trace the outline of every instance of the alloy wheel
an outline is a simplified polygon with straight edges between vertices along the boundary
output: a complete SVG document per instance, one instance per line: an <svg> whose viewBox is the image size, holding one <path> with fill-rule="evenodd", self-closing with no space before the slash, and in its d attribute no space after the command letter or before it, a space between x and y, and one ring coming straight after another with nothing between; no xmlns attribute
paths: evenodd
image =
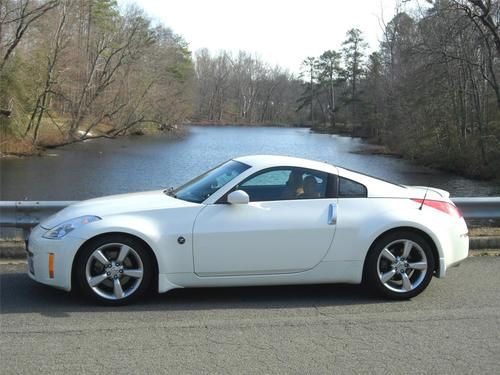
<svg viewBox="0 0 500 375"><path fill-rule="evenodd" d="M408 239L399 239L390 243L383 248L378 257L377 264L377 271L378 277L383 286L393 292L398 293L407 293L412 291L419 287L423 282L427 274L428 266L428 259L422 247L417 243Z"/></svg>
<svg viewBox="0 0 500 375"><path fill-rule="evenodd" d="M85 278L89 287L99 296L108 300L121 300L133 294L139 287L143 279L144 271L144 265L137 251L128 245L121 243L109 243L101 246L94 250L87 259L85 270Z"/></svg>

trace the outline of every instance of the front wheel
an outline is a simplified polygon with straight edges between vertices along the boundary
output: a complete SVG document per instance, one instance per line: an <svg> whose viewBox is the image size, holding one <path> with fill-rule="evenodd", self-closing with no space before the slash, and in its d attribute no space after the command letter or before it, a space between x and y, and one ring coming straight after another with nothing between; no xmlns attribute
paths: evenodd
<svg viewBox="0 0 500 375"><path fill-rule="evenodd" d="M112 305L117 305L129 303L145 293L151 284L154 269L149 252L141 242L133 238L120 235L109 235L92 240L81 249L76 264L75 273L78 284L84 294L101 303Z"/></svg>
<svg viewBox="0 0 500 375"><path fill-rule="evenodd" d="M430 246L427 240L417 233L406 231L397 231L389 234L383 237L376 242L367 257L366 268L366 281L381 295L394 299L406 299L411 298L421 293L429 284L434 272L435 264L433 254Z"/></svg>

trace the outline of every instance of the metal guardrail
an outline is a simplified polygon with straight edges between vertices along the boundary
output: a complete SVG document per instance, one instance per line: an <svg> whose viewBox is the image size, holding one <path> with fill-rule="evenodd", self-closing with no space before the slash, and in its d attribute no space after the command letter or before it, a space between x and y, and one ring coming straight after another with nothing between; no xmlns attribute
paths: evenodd
<svg viewBox="0 0 500 375"><path fill-rule="evenodd" d="M455 204L462 212L465 219L500 219L500 197L457 197L451 199Z"/></svg>
<svg viewBox="0 0 500 375"><path fill-rule="evenodd" d="M43 219L53 214L67 206L78 201L0 201L0 227L20 228L26 231L35 226ZM459 197L451 199L462 212L466 219L500 219L500 197Z"/></svg>
<svg viewBox="0 0 500 375"><path fill-rule="evenodd" d="M18 228L27 231L35 226L45 218L57 212L71 204L76 203L76 201L0 201L0 227L13 228Z"/></svg>

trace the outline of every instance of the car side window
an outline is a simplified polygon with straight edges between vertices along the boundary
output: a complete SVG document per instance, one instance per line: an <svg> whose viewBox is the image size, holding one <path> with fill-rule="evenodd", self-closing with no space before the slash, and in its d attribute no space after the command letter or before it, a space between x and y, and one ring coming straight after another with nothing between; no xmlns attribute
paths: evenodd
<svg viewBox="0 0 500 375"><path fill-rule="evenodd" d="M268 172L259 174L251 178L245 182L240 185L240 187L263 186L285 186L290 177L291 170L282 169L277 169Z"/></svg>
<svg viewBox="0 0 500 375"><path fill-rule="evenodd" d="M338 193L339 198L352 198L367 197L367 188L363 185L359 183L349 179L343 177L339 177L339 195Z"/></svg>
<svg viewBox="0 0 500 375"><path fill-rule="evenodd" d="M324 172L300 168L290 167L285 167L281 168L275 168L259 172L241 183L235 188L245 191L249 196L251 201L272 201L285 200L308 199L319 199L329 197L328 190L329 186L328 181L328 174Z"/></svg>

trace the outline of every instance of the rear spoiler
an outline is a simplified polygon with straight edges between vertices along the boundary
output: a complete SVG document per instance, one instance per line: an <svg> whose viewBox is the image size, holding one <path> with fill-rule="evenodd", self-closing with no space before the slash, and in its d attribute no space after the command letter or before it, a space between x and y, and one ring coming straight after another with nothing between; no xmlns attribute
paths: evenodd
<svg viewBox="0 0 500 375"><path fill-rule="evenodd" d="M432 191L438 194L444 198L448 198L450 197L450 193L448 191L441 189L431 187L421 186L407 186L405 187L410 188L427 191Z"/></svg>

